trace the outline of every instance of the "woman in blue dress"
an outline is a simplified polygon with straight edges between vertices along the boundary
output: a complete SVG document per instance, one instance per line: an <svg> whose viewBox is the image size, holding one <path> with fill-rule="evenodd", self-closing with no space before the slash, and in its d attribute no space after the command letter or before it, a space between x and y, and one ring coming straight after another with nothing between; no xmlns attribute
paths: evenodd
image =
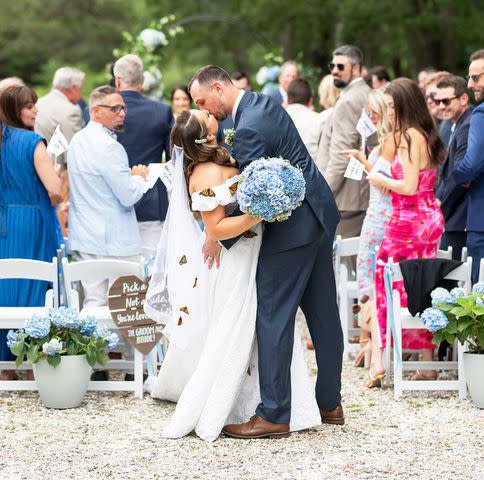
<svg viewBox="0 0 484 480"><path fill-rule="evenodd" d="M0 258L26 258L51 262L60 243L58 219L48 194L59 195L61 191L61 180L47 153L44 139L33 131L37 110L36 103L37 95L27 87L12 86L3 91L0 97L1 143L0 168ZM0 306L42 306L45 301L45 292L50 284L42 281L9 279L0 281ZM6 344L6 329L0 329L0 361L15 360ZM15 379L14 371L4 371L0 375L1 379Z"/></svg>

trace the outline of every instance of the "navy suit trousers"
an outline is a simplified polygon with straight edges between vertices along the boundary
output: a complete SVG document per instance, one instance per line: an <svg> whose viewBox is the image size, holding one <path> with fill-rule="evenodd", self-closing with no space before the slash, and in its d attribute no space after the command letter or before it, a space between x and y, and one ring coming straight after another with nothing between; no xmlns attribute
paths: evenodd
<svg viewBox="0 0 484 480"><path fill-rule="evenodd" d="M319 407L330 410L339 405L341 401L340 393L343 346L343 337L336 299L336 292L332 261L333 232L326 236L321 228L321 235L317 240L303 246L285 251L259 256L257 275L258 304L256 329L258 346L261 401L257 409L256 414L273 423L289 423L291 408L291 386L290 371L294 339L295 317L299 305L305 316L314 345L318 369L316 388L316 399Z"/></svg>

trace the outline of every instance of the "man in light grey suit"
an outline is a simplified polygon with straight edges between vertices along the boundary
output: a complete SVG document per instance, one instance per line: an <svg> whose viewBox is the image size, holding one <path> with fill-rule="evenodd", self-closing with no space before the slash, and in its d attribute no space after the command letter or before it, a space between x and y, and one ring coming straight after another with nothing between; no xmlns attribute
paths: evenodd
<svg viewBox="0 0 484 480"><path fill-rule="evenodd" d="M290 83L287 91L288 101L287 111L297 129L300 136L312 159L315 160L321 138L324 122L324 118L312 109L312 100L313 102L311 87L307 79L299 78Z"/></svg>
<svg viewBox="0 0 484 480"><path fill-rule="evenodd" d="M82 123L82 116L80 108L77 104L81 97L82 88L85 75L81 70L71 67L62 67L55 72L53 80L53 89L46 95L37 101L38 112L35 124L35 131L49 142L58 124L66 139L70 142L75 133L81 129ZM66 163L66 157L64 153L58 159L59 164L65 169Z"/></svg>
<svg viewBox="0 0 484 480"><path fill-rule="evenodd" d="M336 103L332 115L326 123L324 127L316 162L334 194L336 202L341 214L341 220L336 232L344 238L359 236L365 213L368 206L369 194L368 181L364 178L360 182L345 178L344 173L348 164L343 155L344 150L361 148L361 135L355 129L363 109L367 108L368 96L371 90L361 76L361 69L363 58L360 48L350 45L344 45L336 49L333 53L333 58L329 66L336 87L342 90ZM376 134L368 139L369 146L375 146L377 142Z"/></svg>

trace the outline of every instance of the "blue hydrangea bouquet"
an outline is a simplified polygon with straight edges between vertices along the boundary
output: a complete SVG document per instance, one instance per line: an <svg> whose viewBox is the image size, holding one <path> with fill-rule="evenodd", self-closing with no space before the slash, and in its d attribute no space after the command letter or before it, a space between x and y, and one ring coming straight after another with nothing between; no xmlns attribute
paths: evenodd
<svg viewBox="0 0 484 480"><path fill-rule="evenodd" d="M93 367L96 363L103 365L108 361L108 350L115 348L118 342L118 334L109 332L105 327L98 325L95 316L89 316L81 319L77 310L63 307L48 310L46 316L34 314L24 327L18 330L9 330L7 337L7 345L16 357L16 365L18 366L25 360L31 364L38 362L41 358L45 358L49 364L55 367L61 362L62 355L80 355L85 354L88 364Z"/></svg>
<svg viewBox="0 0 484 480"><path fill-rule="evenodd" d="M295 209L301 205L305 195L305 180L301 170L291 165L289 161L279 158L262 158L252 162L245 168L240 177L237 190L237 200L241 211L250 215L258 217L268 222L283 221L287 220Z"/></svg>
<svg viewBox="0 0 484 480"><path fill-rule="evenodd" d="M473 285L472 293L467 294L463 288L455 288L449 291L443 288L438 288L432 291L431 295L432 301L432 308L428 308L422 313L421 320L428 330L433 333L433 343L438 345L444 340L452 344L456 337L463 344L468 341L469 352L484 354L484 282Z"/></svg>

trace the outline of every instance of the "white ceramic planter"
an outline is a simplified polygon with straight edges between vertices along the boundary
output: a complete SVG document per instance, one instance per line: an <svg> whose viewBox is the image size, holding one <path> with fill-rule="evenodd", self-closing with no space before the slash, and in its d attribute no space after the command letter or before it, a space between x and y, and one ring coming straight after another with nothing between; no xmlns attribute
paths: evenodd
<svg viewBox="0 0 484 480"><path fill-rule="evenodd" d="M466 380L473 403L478 407L484 409L484 354L480 354L464 353L463 359L464 361L464 367Z"/></svg>
<svg viewBox="0 0 484 480"><path fill-rule="evenodd" d="M86 355L75 355L73 356L62 356L60 364L55 367L50 366L45 358L33 365L34 376L41 400L45 407L61 409L74 408L80 406L84 398L93 368L87 362Z"/></svg>

